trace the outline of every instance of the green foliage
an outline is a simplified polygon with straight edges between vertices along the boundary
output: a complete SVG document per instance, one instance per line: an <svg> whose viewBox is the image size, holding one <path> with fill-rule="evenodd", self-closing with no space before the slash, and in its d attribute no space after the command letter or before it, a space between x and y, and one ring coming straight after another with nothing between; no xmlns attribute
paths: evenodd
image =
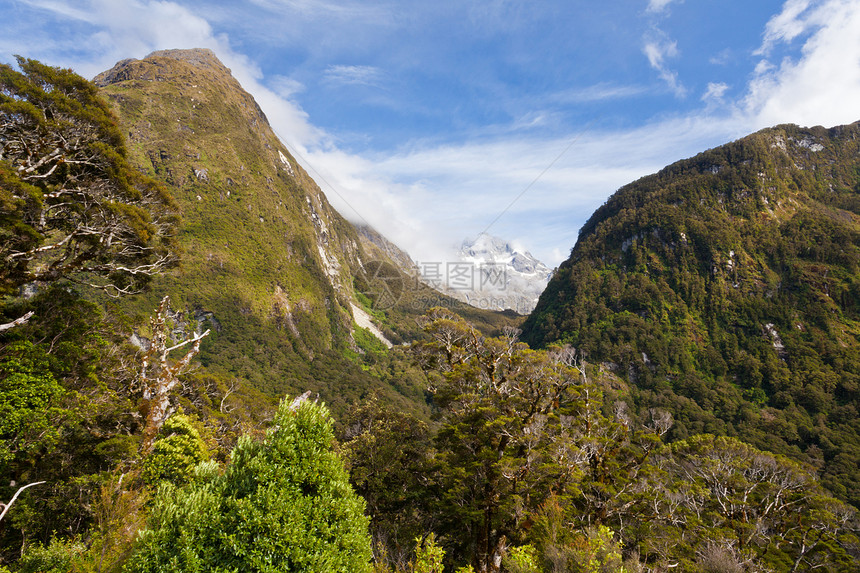
<svg viewBox="0 0 860 573"><path fill-rule="evenodd" d="M569 549L569 570L584 573L625 573L622 559L621 547L614 539L613 533L607 526L599 526L590 528L575 537Z"/></svg>
<svg viewBox="0 0 860 573"><path fill-rule="evenodd" d="M612 405L613 416L609 416L599 388L585 376L586 368L567 348L533 352L509 333L507 338L485 338L458 317L436 308L423 323L431 340L413 346L417 361L433 372L433 400L438 409L439 429L435 438L436 453L428 467L434 477L427 495L440 501L431 507L439 520L438 530L453 562L471 561L491 571L494 560L505 557L507 543L534 546L534 564L545 571L641 571L640 559L650 567L695 570L712 551L711 543L724 545L739 562L780 570L829 567L833 571L851 571L856 564L856 511L826 494L810 470L786 457L767 453L733 438L697 435L664 447L661 438L671 426L671 415L652 409L637 421L620 401Z"/></svg>
<svg viewBox="0 0 860 573"><path fill-rule="evenodd" d="M76 541L65 541L53 539L48 546L37 545L29 547L24 553L16 568L17 573L68 573L79 570L81 556L85 551L84 545Z"/></svg>
<svg viewBox="0 0 860 573"><path fill-rule="evenodd" d="M733 438L699 435L670 445L658 458L657 465L661 471L654 474L652 486L656 495L652 507L662 527L651 530L643 546L648 551L661 552L691 563L699 556L719 557L707 548L711 542L730 549L737 558L777 569L810 570L828 567L832 571L849 571L858 564L852 552L858 541L855 529L856 511L828 495L807 468L785 457L764 452Z"/></svg>
<svg viewBox="0 0 860 573"><path fill-rule="evenodd" d="M45 289L26 301L7 304L3 310L10 316L19 316L30 309L36 313L28 323L5 332L0 350L0 364L26 366L0 384L27 378L28 392L36 392L37 403L29 403L20 413L30 430L18 437L28 439L30 446L0 466L0 499L9 499L16 489L11 485L45 481L36 491L24 493L6 517L10 526L0 529L0 560L15 559L21 547L37 542L47 546L54 536L83 537L93 522L94 501L106 477L113 468L130 464L138 446L134 435L137 425L129 373L124 366L131 363L132 351L124 346L120 333L122 320L114 314L82 300L73 292L55 285ZM7 389L0 396L0 402L20 395ZM4 435L3 446L8 447L18 443ZM15 419L14 415L0 419L0 426ZM43 400L49 395L54 396L46 406Z"/></svg>
<svg viewBox="0 0 860 573"><path fill-rule="evenodd" d="M615 573L637 571L639 567L634 554L627 564L623 562L622 544L607 525L588 526L583 529L573 529L569 527L570 519L570 507L566 508L561 497L551 496L533 515L533 526L529 533L529 538L534 540L536 554L545 571L552 573L571 572ZM647 513L632 514L632 518L646 518Z"/></svg>
<svg viewBox="0 0 860 573"><path fill-rule="evenodd" d="M26 342L19 342L6 349L0 361L0 474L4 473L7 465L16 457L34 456L45 450L49 451L54 448L59 437L58 424L62 414L57 405L65 392L49 370L47 357L40 348Z"/></svg>
<svg viewBox="0 0 860 573"><path fill-rule="evenodd" d="M163 571L297 571L369 571L370 546L363 503L351 489L341 461L332 449L333 433L326 408L307 402L293 410L284 400L265 439L258 442L246 436L241 438L223 475L218 475L212 462L199 465L190 484L181 488L165 482L157 491L149 527L142 532L137 550L124 570L128 572Z"/></svg>
<svg viewBox="0 0 860 573"><path fill-rule="evenodd" d="M137 290L170 261L169 242L172 221L171 203L164 188L136 171L128 164L122 134L107 104L98 95L96 86L69 70L50 67L33 60L18 58L21 73L6 65L0 65L0 139L4 140L0 163L0 203L4 206L0 236L0 294L9 294L25 283L36 281L50 282L63 278L70 278L121 293Z"/></svg>
<svg viewBox="0 0 860 573"><path fill-rule="evenodd" d="M541 573L541 569L538 564L538 556L535 547L531 545L525 545L514 547L509 549L507 554L503 560L503 568L510 573Z"/></svg>
<svg viewBox="0 0 860 573"><path fill-rule="evenodd" d="M359 327L356 324L353 331L353 336L356 343L361 350L366 354L377 355L384 354L387 350L386 345L367 329Z"/></svg>
<svg viewBox="0 0 860 573"><path fill-rule="evenodd" d="M123 474L118 475L114 474L104 481L92 504L93 526L90 530L87 550L80 560L80 565L75 569L76 573L118 573L134 548L134 542L139 530L144 526L146 518L145 505L149 499L147 490L136 487L135 475Z"/></svg>
<svg viewBox="0 0 860 573"><path fill-rule="evenodd" d="M202 461L206 460L209 456L207 448L198 431L187 416L176 414L166 420L160 431L160 437L155 441L152 451L145 459L143 463L142 477L148 483L154 485L160 481L165 480L177 485L182 485L190 479L193 468Z"/></svg>
<svg viewBox="0 0 860 573"><path fill-rule="evenodd" d="M254 423L267 418L281 396L310 390L320 395L335 414L346 413L350 406L374 392L387 402L418 413L425 405L417 370L400 377L405 360L390 365L377 341L368 334L353 327L350 304L353 293L353 276L361 273L362 261L368 261L353 227L330 207L323 194L274 134L253 99L209 51L163 51L139 61L125 62L97 79L129 137L129 162L171 189L184 218L175 241L183 250L182 273L166 273L153 280L151 293L119 303L131 315L143 319L165 294L169 294L181 321L214 331L202 344L199 359L205 370L204 378L231 392L229 401L235 416L247 415ZM395 343L411 340L418 333L413 319L422 311L408 308L405 299L402 308L378 313L386 333ZM200 400L216 419L221 417L221 395L201 390L190 400ZM330 275L320 250L328 261L340 269ZM355 357L355 341L366 353Z"/></svg>
<svg viewBox="0 0 860 573"><path fill-rule="evenodd" d="M431 434L427 424L410 414L387 407L374 395L353 410L344 420L339 435L344 457L350 469L350 480L356 492L365 500L370 522L370 531L376 543L375 551L378 561L391 561L397 563L406 562L413 539L429 531L432 517L429 511L426 486L431 444Z"/></svg>
<svg viewBox="0 0 860 573"><path fill-rule="evenodd" d="M417 361L435 372L433 397L441 424L435 442L437 453L434 460L439 502L435 508L441 520L440 532L455 550L454 557L487 567L504 554L506 542L522 539L524 524L550 496L564 495L580 523L608 523L627 515L640 500L634 493L642 488L640 471L669 425L657 411L653 426L633 427L620 405L613 420L604 414L601 390L586 376L584 367L569 348L535 352L516 340L516 331L508 330L501 338L485 338L461 318L442 309L432 309L423 324L431 340L413 345Z"/></svg>
<svg viewBox="0 0 860 573"><path fill-rule="evenodd" d="M444 569L443 560L445 554L443 548L436 544L435 535L431 534L422 540L420 537L415 539L416 548L412 569L412 573L443 573Z"/></svg>

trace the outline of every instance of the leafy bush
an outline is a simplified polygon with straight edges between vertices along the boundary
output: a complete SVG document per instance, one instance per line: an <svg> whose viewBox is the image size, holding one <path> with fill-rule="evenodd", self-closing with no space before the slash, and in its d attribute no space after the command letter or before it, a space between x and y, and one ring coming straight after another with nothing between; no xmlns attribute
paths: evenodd
<svg viewBox="0 0 860 573"><path fill-rule="evenodd" d="M148 528L142 532L138 548L124 570L128 573L180 571L185 573L218 571L317 572L368 572L371 552L363 501L351 490L342 461L332 449L333 431L326 407L307 402L294 409L282 401L271 430L261 442L244 435L232 452L231 462L222 476L213 462L199 464L188 486L179 488L165 481L159 488Z"/></svg>
<svg viewBox="0 0 860 573"><path fill-rule="evenodd" d="M163 479L178 485L184 484L190 479L193 468L200 462L208 458L208 452L205 444L187 416L179 414L167 419L161 429L161 437L155 443L152 451L143 464L143 477L146 482L154 485Z"/></svg>
<svg viewBox="0 0 860 573"><path fill-rule="evenodd" d="M17 566L17 573L67 573L73 570L76 563L85 550L84 545L76 541L63 541L55 539L48 546L36 545L29 548L25 551Z"/></svg>
<svg viewBox="0 0 860 573"><path fill-rule="evenodd" d="M25 455L29 452L51 447L57 440L56 418L60 414L54 406L64 391L49 369L47 356L37 347L28 342L15 343L8 351L9 356L0 359L0 470L17 455Z"/></svg>

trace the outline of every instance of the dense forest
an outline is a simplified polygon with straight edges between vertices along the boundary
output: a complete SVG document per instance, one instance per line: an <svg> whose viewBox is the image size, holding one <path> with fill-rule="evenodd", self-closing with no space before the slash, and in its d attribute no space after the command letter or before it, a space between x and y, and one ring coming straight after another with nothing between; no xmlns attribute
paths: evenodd
<svg viewBox="0 0 860 573"><path fill-rule="evenodd" d="M245 324L223 324L183 303L195 296L193 283L174 295L167 289L197 275L203 262L188 254L187 198L174 197L168 181L136 165L120 121L97 87L68 71L21 58L17 68L0 66L0 419L0 572L332 571L377 573L647 571L855 571L860 560L857 516L849 490L827 490L842 479L821 447L830 472L791 451L779 452L723 426L691 424L687 408L642 398L652 379L622 380L612 368L591 359L598 350L573 336L540 339L541 350L521 342L516 319L464 309L467 318L440 306L426 312L374 306L366 276L351 277L345 294L339 274L325 288L309 279L326 272L307 267L302 297L347 297L372 315L402 343L390 349L362 328L346 327L333 303L312 308L300 324L289 326L290 312L273 313L262 288L249 301L263 305L266 323L248 307ZM322 404L338 379L343 385L336 409ZM621 321L605 321L607 338L628 333ZM823 403L851 392L837 381ZM282 356L259 356L278 343L291 345ZM759 400L771 400L770 386L760 386ZM850 234L839 256L852 257ZM284 308L299 303L281 292ZM235 276L217 275L229 285Z"/></svg>

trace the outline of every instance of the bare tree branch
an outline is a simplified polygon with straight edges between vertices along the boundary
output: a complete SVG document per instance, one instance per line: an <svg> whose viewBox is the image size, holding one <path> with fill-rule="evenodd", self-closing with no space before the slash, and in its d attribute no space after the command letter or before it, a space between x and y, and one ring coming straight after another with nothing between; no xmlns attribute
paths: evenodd
<svg viewBox="0 0 860 573"><path fill-rule="evenodd" d="M39 481L41 482L36 482L20 487L16 492L10 501L6 504L0 503L0 507L2 507L2 512L0 512L0 522L4 518L6 514L13 504L17 499L22 492L28 488L33 486L38 485L45 483L44 481Z"/></svg>
<svg viewBox="0 0 860 573"><path fill-rule="evenodd" d="M2 332L10 329L24 324L35 314L32 310L21 317L11 322L3 324L0 324L0 332Z"/></svg>
<svg viewBox="0 0 860 573"><path fill-rule="evenodd" d="M170 393L177 384L179 375L199 351L202 339L209 334L210 330L197 334L186 340L168 347L167 312L169 308L169 297L165 295L151 320L152 337L149 347L142 357L139 377L143 388L143 397L150 404L144 429L141 450L144 454L149 452L162 425L170 415ZM169 357L169 353L190 343L194 346L178 361L172 362Z"/></svg>

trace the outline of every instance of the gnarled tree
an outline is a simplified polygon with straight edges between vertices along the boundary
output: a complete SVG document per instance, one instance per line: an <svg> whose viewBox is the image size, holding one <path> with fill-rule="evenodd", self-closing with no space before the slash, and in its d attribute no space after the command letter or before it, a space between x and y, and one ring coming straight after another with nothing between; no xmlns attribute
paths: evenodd
<svg viewBox="0 0 860 573"><path fill-rule="evenodd" d="M604 414L601 389L585 375L586 366L571 348L534 351L518 340L519 331L507 328L499 338L485 337L462 318L442 308L431 309L421 322L429 340L413 344L412 353L431 378L433 403L438 409L440 426L435 440L441 540L454 550L455 559L470 559L477 572L498 573L509 544L520 542L543 503L557 495L563 497L577 514L570 526L614 524L635 511L643 484L641 470L670 424L670 418L655 411L654 424L642 428L628 419L620 405L612 418Z"/></svg>
<svg viewBox="0 0 860 573"><path fill-rule="evenodd" d="M169 245L175 221L172 203L164 187L130 167L123 138L107 103L98 96L96 86L70 70L56 68L18 57L20 72L7 65L0 65L0 294L12 293L22 285L36 281L49 282L65 278L102 289L113 295L138 291L150 277L174 261Z"/></svg>
<svg viewBox="0 0 860 573"><path fill-rule="evenodd" d="M170 406L170 393L177 384L179 375L189 364L195 355L199 352L201 340L210 333L208 329L200 335L196 333L191 337L169 346L169 335L167 325L167 314L169 307L169 297L165 295L151 321L152 338L147 349L143 354L139 378L143 389L143 397L147 406L147 416L142 439L141 450L145 455L150 453L160 429L173 412ZM171 361L169 357L170 352L181 348L189 344L193 345L178 361Z"/></svg>

